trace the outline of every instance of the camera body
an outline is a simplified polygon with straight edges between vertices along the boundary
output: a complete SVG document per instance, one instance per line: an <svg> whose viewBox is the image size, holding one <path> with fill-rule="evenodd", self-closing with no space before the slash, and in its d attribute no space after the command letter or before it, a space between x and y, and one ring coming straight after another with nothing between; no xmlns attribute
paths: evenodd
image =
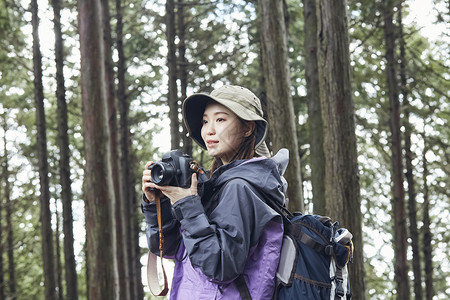
<svg viewBox="0 0 450 300"><path fill-rule="evenodd" d="M194 161L191 157L180 150L172 150L164 154L161 161L155 163L149 166L151 173L152 182L160 186L175 186L179 187L186 188L190 187L191 183L191 176L195 171L191 167L191 163Z"/></svg>

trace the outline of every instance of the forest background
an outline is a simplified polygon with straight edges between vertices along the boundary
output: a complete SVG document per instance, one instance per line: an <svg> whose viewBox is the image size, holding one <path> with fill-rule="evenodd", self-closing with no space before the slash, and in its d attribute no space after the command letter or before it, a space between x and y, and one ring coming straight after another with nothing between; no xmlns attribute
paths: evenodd
<svg viewBox="0 0 450 300"><path fill-rule="evenodd" d="M351 230L355 237L354 263L350 266L354 299L450 299L449 218L449 132L450 63L449 42L450 6L448 1L434 0L424 10L432 24L428 31L414 18L418 11L412 9L419 1L361 1L287 0L231 1L141 0L17 1L3 0L0 4L0 151L2 166L0 185L0 299L150 299L141 270L146 261L145 225L140 210L140 176L146 160L159 160L168 149L182 148L205 166L209 164L202 150L188 140L180 119L181 100L193 92L208 92L222 84L238 84L251 88L262 100L271 128L268 142L272 152L286 146L290 151L292 167L287 175L290 186L290 209L329 215Z"/></svg>

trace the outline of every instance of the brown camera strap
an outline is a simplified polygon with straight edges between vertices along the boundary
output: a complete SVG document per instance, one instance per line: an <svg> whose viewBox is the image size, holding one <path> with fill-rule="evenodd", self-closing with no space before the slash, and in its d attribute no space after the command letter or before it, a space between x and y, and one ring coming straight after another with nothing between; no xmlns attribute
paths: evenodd
<svg viewBox="0 0 450 300"><path fill-rule="evenodd" d="M156 200L157 217L159 232L159 239L160 261L164 279L164 287L161 291L161 287L159 281L157 269L157 256L150 251L148 255L147 272L147 277L149 288L151 292L154 296L165 296L168 292L168 283L166 274L163 263L164 236L162 228L161 209L161 205L160 200L158 197Z"/></svg>

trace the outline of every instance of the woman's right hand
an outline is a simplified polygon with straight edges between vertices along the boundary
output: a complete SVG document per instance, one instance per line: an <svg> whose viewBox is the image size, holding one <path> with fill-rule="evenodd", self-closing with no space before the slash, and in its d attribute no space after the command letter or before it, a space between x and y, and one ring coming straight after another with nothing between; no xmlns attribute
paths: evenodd
<svg viewBox="0 0 450 300"><path fill-rule="evenodd" d="M153 164L153 161L148 161L145 166L145 168L143 172L142 181L142 190L145 196L148 201L146 202L155 202L157 198L161 198L161 192L157 189L155 189L156 185L152 182L151 175L151 170L148 170L149 166Z"/></svg>

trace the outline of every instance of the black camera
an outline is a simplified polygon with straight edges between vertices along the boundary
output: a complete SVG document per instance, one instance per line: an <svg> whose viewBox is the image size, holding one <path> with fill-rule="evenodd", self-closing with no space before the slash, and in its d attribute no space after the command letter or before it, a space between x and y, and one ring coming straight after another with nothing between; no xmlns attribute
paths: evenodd
<svg viewBox="0 0 450 300"><path fill-rule="evenodd" d="M149 166L151 173L152 182L160 186L175 186L185 188L190 187L191 183L191 177L194 172L196 172L198 167L196 162L188 155L184 153L180 150L171 150L163 155L162 160L153 164Z"/></svg>

